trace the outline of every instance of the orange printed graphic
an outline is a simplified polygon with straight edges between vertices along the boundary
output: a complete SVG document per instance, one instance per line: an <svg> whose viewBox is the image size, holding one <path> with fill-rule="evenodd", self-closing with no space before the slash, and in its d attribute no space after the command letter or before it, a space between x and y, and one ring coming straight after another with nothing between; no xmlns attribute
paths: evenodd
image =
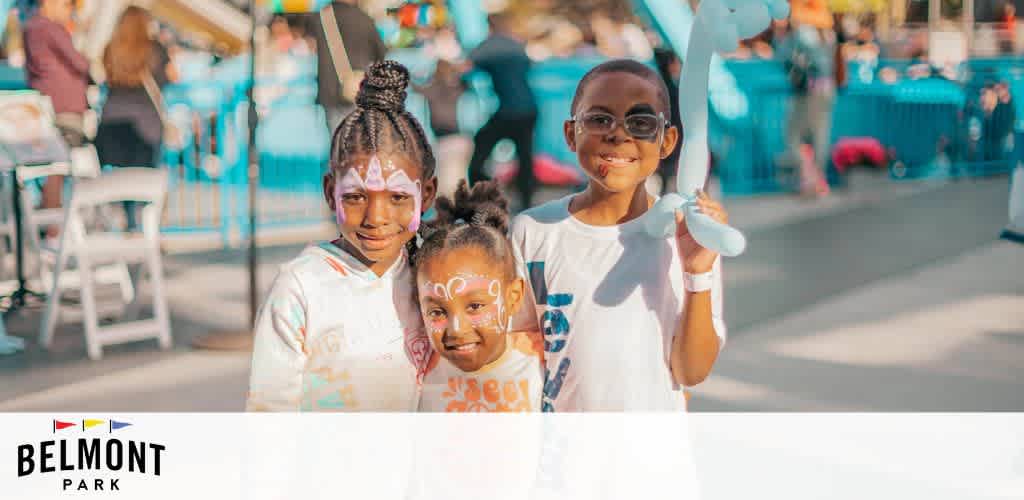
<svg viewBox="0 0 1024 500"><path fill-rule="evenodd" d="M510 380L502 382L492 378L484 380L482 384L475 378L449 377L447 390L442 393L442 398L448 401L445 412L525 412L531 410L529 398L529 382L526 378L515 381Z"/></svg>
<svg viewBox="0 0 1024 500"><path fill-rule="evenodd" d="M340 263L335 260L331 258L325 257L326 262L335 270L344 276L347 276L348 274L345 268Z"/></svg>
<svg viewBox="0 0 1024 500"><path fill-rule="evenodd" d="M518 331L512 333L512 344L515 349L529 356L539 356L543 349L543 337L539 331Z"/></svg>

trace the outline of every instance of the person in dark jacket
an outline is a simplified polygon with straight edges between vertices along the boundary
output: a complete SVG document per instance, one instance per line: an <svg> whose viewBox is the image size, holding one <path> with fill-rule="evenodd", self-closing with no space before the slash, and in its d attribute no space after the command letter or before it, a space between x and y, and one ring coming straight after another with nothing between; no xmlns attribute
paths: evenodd
<svg viewBox="0 0 1024 500"><path fill-rule="evenodd" d="M519 165L516 183L521 201L521 208L525 209L531 206L536 183L533 173L533 141L538 112L538 107L527 80L531 62L525 51L523 43L510 34L506 25L507 20L504 14L491 14L488 19L491 31L490 36L470 53L469 58L473 67L490 75L499 103L498 110L477 133L474 139L474 149L468 172L470 184L489 178L484 171L484 164L498 141L507 137L515 143Z"/></svg>

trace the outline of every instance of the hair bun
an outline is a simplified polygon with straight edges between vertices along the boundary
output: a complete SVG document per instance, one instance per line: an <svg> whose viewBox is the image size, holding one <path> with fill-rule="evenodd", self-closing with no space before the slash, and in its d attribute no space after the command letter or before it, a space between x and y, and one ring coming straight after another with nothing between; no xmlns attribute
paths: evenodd
<svg viewBox="0 0 1024 500"><path fill-rule="evenodd" d="M373 109L381 111L400 111L404 109L410 77L409 71L397 61L385 60L371 64L362 81L354 103L359 107L366 109Z"/></svg>
<svg viewBox="0 0 1024 500"><path fill-rule="evenodd" d="M509 228L508 202L501 192L499 185L493 181L483 181L475 183L471 189L465 179L464 179L459 182L455 193L451 216L455 218L461 218L471 225L489 227L498 230L501 234L506 234Z"/></svg>

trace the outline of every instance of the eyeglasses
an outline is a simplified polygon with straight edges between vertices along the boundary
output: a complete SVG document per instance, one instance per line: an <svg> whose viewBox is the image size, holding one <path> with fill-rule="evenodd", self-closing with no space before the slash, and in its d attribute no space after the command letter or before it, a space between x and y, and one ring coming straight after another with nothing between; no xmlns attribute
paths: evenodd
<svg viewBox="0 0 1024 500"><path fill-rule="evenodd" d="M656 142L664 128L666 121L662 113L657 114L638 113L627 115L622 122L625 132L635 139L647 141ZM592 134L607 134L614 130L619 124L619 120L612 114L599 111L595 111L580 114L569 120L581 127L583 131Z"/></svg>

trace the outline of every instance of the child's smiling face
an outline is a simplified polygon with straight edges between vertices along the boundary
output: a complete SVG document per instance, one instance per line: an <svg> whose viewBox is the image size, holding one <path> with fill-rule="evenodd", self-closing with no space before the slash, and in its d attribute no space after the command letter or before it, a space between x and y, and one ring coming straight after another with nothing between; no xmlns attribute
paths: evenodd
<svg viewBox="0 0 1024 500"><path fill-rule="evenodd" d="M464 372L472 372L497 359L505 352L508 322L520 304L523 293L523 281L517 278L507 279L504 265L496 264L484 250L470 246L444 252L422 263L417 274L417 285L422 316L434 349Z"/></svg>
<svg viewBox="0 0 1024 500"><path fill-rule="evenodd" d="M425 183L421 179L422 169L405 154L378 153L374 155L354 155L347 164L333 170L324 178L324 193L330 207L335 213L341 235L349 247L355 250L366 260L372 263L390 263L396 259L407 242L413 237L420 223L421 214L432 204L436 181L432 179Z"/></svg>
<svg viewBox="0 0 1024 500"><path fill-rule="evenodd" d="M593 182L610 192L632 191L656 171L660 161L671 153L678 139L678 130L662 122L663 130L651 137L635 137L626 131L625 120L634 115L659 115L663 118L670 116L669 109L662 109L659 87L652 82L640 76L624 72L610 72L597 75L586 83L581 92L577 106L574 111L576 120L565 121L564 132L569 148L576 153L581 166ZM617 124L607 133L595 133L587 129L581 119L594 114L606 114L613 118Z"/></svg>

